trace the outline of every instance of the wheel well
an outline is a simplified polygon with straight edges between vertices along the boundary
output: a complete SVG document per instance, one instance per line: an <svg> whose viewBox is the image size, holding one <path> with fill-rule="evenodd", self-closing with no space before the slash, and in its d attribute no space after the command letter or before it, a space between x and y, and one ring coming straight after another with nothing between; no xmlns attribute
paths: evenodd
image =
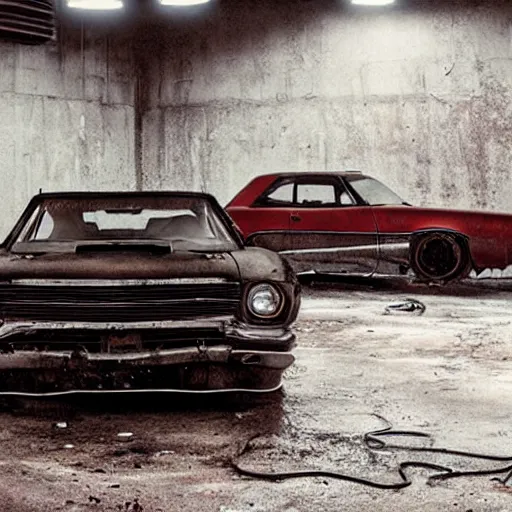
<svg viewBox="0 0 512 512"><path fill-rule="evenodd" d="M469 241L469 237L462 233L454 230L443 228L431 228L418 231L411 234L410 245L411 255L416 245L423 237L434 234L447 235L451 235L460 246L462 250L466 252L467 262L466 269L463 270L463 274L468 274L470 269L474 268L474 262L471 253Z"/></svg>
<svg viewBox="0 0 512 512"><path fill-rule="evenodd" d="M424 229L416 231L411 234L411 238L415 238L423 236L429 234L436 233L451 234L459 241L469 250L469 236L465 234L458 231L445 228L430 228L428 229Z"/></svg>
<svg viewBox="0 0 512 512"><path fill-rule="evenodd" d="M452 235L468 249L469 249L469 237L461 232L444 228L428 228L430 229L425 229L413 232L410 237L413 239L434 233L448 234Z"/></svg>

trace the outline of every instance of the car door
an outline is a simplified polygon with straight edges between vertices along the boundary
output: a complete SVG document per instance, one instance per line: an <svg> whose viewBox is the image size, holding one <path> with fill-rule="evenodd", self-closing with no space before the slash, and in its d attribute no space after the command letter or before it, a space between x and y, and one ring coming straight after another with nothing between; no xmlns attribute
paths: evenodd
<svg viewBox="0 0 512 512"><path fill-rule="evenodd" d="M326 176L312 177L296 177L294 188L294 207L290 213L290 237L287 249L281 252L290 262L297 272L312 270L323 272L345 273L355 275L370 276L377 268L379 251L377 231L373 213L369 206L358 203L347 189L339 176Z"/></svg>

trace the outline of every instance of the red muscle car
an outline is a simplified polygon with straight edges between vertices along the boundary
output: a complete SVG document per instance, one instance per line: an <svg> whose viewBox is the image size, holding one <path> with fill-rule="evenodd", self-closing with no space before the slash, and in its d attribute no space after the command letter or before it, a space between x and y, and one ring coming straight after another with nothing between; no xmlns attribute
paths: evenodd
<svg viewBox="0 0 512 512"><path fill-rule="evenodd" d="M467 277L472 270L497 277L504 276L503 270L512 264L512 215L484 212L416 207L405 202L395 193L376 179L358 172L288 172L259 176L242 189L226 207L227 212L234 219L247 243L276 251L287 258L297 272L313 271L367 276L413 274L422 281L444 283Z"/></svg>

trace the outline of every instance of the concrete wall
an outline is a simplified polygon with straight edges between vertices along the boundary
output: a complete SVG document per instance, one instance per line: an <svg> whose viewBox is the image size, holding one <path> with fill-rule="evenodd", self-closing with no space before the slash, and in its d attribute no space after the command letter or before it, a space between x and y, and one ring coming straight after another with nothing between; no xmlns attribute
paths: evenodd
<svg viewBox="0 0 512 512"><path fill-rule="evenodd" d="M407 9L346 8L341 1L287 1L252 0L232 2L225 0L218 8L167 24L148 45L147 80L149 90L144 118L144 188L191 188L213 192L225 203L254 175L279 170L312 170L360 168L384 180L412 203L493 209L512 212L512 156L512 4L504 1L454 2L418 2Z"/></svg>
<svg viewBox="0 0 512 512"><path fill-rule="evenodd" d="M82 49L81 31L70 28L63 31L60 43L29 47L0 41L0 159L2 183L0 197L2 208L0 219L0 238L5 236L30 198L41 188L45 191L70 190L132 189L135 185L134 149L133 60L131 48L123 41L91 34L86 30Z"/></svg>
<svg viewBox="0 0 512 512"><path fill-rule="evenodd" d="M207 9L161 12L156 19L140 18L136 30L111 18L108 27L94 20L86 21L83 42L79 23L64 26L59 43L33 47L0 42L0 156L3 184L0 236L4 236L29 198L39 190L91 189L190 189L211 191L225 204L253 175L280 170L311 170L361 168L384 180L411 202L428 205L443 205L512 211L511 149L512 145L512 4L504 0L432 1L408 0L409 9L348 8L343 0L219 0ZM139 132L143 132L141 154L137 143Z"/></svg>

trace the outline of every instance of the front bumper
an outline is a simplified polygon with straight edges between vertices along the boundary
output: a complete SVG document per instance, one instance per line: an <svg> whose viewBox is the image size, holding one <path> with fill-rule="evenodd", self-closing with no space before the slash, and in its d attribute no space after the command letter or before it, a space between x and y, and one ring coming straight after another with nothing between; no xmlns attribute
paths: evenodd
<svg viewBox="0 0 512 512"><path fill-rule="evenodd" d="M236 391L271 391L280 388L284 371L295 361L291 352L296 338L288 328L275 329L257 328L234 322L229 317L205 320L117 324L109 323L7 321L0 328L0 395L45 396L84 392L184 391L191 392ZM170 333L178 329L217 329L223 336L212 345L197 338L193 346L148 350L141 347L135 350L89 352L81 344L70 350L27 350L23 343L12 343L11 340L25 336L35 339L39 331L59 332L60 337L80 331L115 333L165 330Z"/></svg>

